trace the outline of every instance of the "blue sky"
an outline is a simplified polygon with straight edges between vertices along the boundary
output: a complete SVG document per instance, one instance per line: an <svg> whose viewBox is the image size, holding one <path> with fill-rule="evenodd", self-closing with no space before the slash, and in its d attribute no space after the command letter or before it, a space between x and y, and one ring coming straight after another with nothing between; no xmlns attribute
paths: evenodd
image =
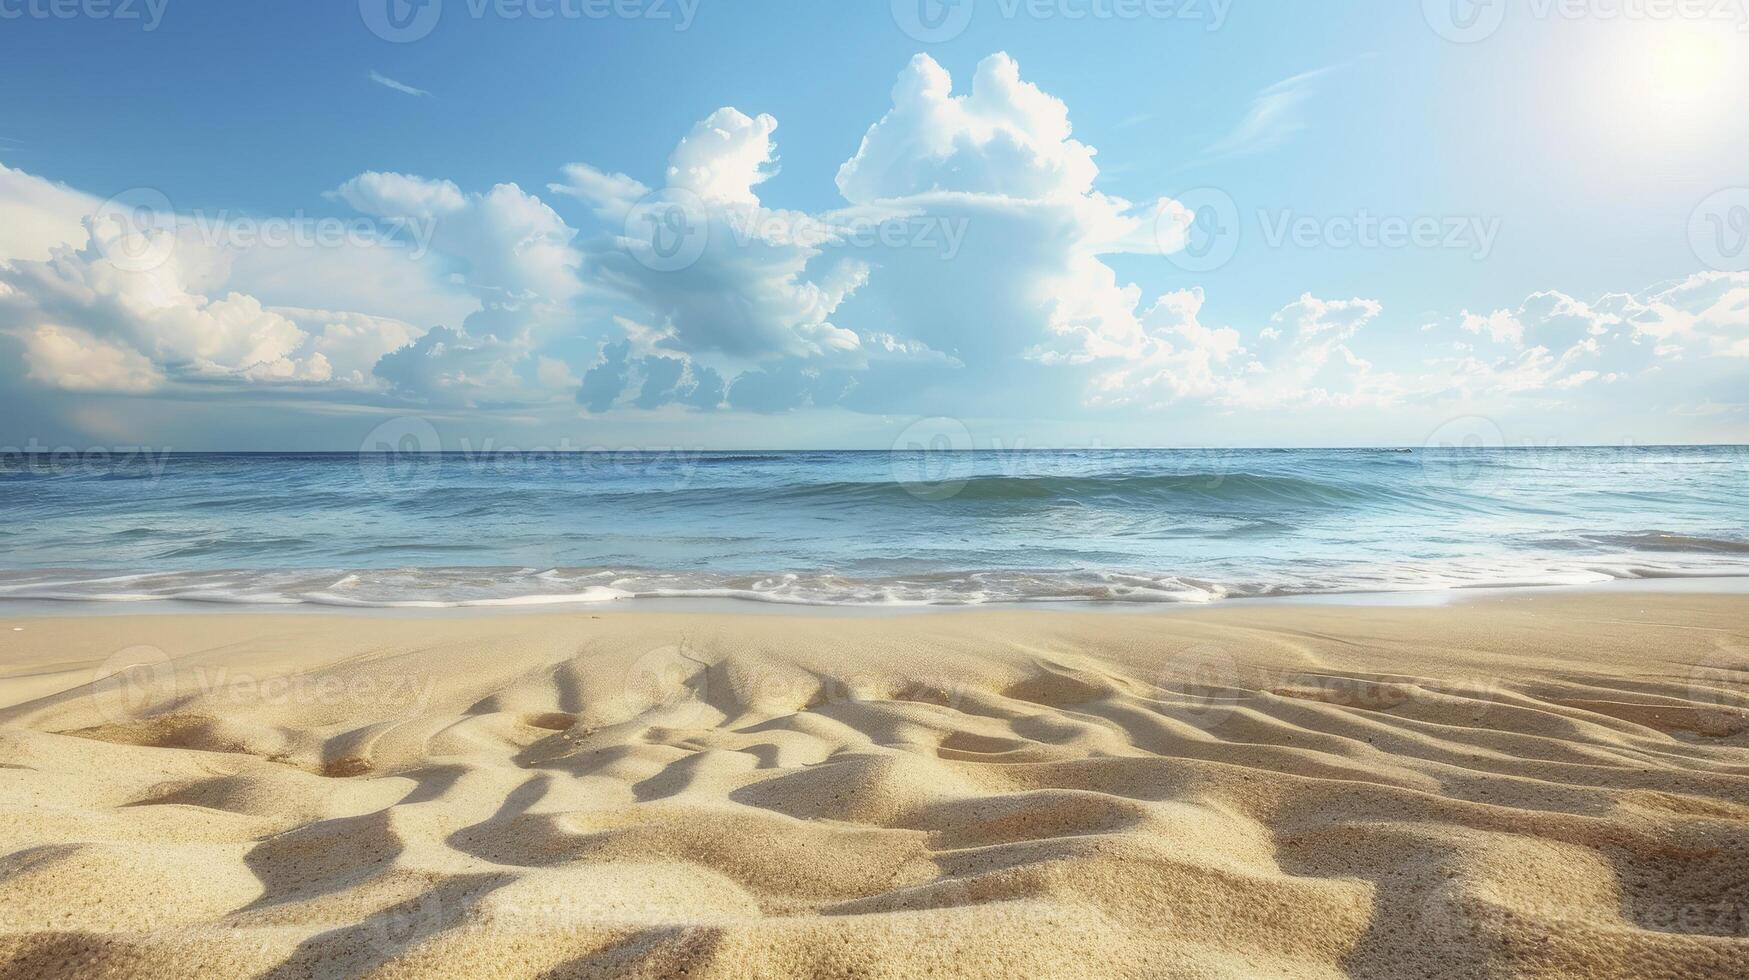
<svg viewBox="0 0 1749 980"><path fill-rule="evenodd" d="M595 0L385 0L316 4L0 0L0 75L13 95L0 115L0 446L142 444L183 449L351 449L416 420L449 446L888 447L921 418L957 419L976 446L1415 445L1458 437L1510 444L1749 441L1749 19L1740 0L1508 0L1301 4L1213 0L904 0L846 3Z"/></svg>

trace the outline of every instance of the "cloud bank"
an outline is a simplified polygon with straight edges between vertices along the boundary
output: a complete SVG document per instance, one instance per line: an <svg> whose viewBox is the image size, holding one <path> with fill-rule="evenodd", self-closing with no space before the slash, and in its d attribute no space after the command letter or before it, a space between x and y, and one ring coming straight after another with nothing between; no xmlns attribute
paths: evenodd
<svg viewBox="0 0 1749 980"><path fill-rule="evenodd" d="M780 166L777 119L725 106L699 121L642 177L568 162L538 191L507 183L469 189L444 178L368 170L325 192L333 214L238 221L182 211L151 191L106 200L0 165L0 345L14 349L22 369L0 377L13 401L59 392L142 398L261 397L382 411L414 408L587 419L837 411L879 416L1089 417L1191 406L1215 415L1307 409L1359 412L1432 402L1537 408L1651 380L1669 391L1739 375L1749 356L1749 275L1717 273L1589 299L1544 290L1513 307L1398 319L1376 299L1293 290L1264 323L1209 323L1205 287L1192 284L1151 296L1116 272L1119 257L1157 258L1183 247L1192 212L1169 197L1135 202L1100 191L1097 149L1076 138L1067 105L1025 79L1012 57L991 54L961 89L935 60L919 54L897 75L888 108L835 173L841 204L821 213L785 209L762 196ZM1317 78L1312 73L1267 90L1216 155L1265 149Z"/></svg>

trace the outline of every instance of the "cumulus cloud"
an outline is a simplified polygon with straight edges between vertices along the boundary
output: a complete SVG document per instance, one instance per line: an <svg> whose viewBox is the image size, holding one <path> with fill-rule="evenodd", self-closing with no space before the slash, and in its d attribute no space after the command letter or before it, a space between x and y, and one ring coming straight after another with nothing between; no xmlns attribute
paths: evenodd
<svg viewBox="0 0 1749 980"><path fill-rule="evenodd" d="M142 397L195 386L380 404L387 399L488 412L537 406L551 418L587 413L778 412L835 407L870 413L1074 417L1074 412L1133 412L1191 403L1222 413L1393 406L1419 401L1491 399L1541 405L1590 397L1669 372L1716 379L1749 354L1749 274L1706 273L1644 290L1583 298L1548 289L1504 307L1396 323L1373 298L1325 298L1315 283L1293 284L1272 317L1221 323L1221 294L1189 282L1154 296L1120 274L1122 256L1156 256L1182 247L1191 214L1170 198L1135 203L1099 191L1098 152L1075 133L1067 105L1026 79L1012 57L988 56L962 85L926 54L911 59L891 87L891 103L836 172L837 203L806 212L768 201L779 166L777 119L724 107L699 120L642 179L573 162L538 196L511 182L470 189L444 178L366 170L329 193L380 235L316 249L247 247L203 233L192 215L176 214L142 237L91 220L100 202L71 188L0 166L0 329L23 365L0 383ZM1220 157L1263 148L1291 133L1322 73L1313 71L1262 91L1241 123L1208 151ZM158 234L172 245L150 263L129 260L158 248Z"/></svg>
<svg viewBox="0 0 1749 980"><path fill-rule="evenodd" d="M752 189L775 175L773 135L778 125L775 118L767 114L750 117L732 108L722 108L698 124L676 147L670 157L666 175L668 187L693 193L708 201L757 206L759 202Z"/></svg>
<svg viewBox="0 0 1749 980"><path fill-rule="evenodd" d="M847 201L859 204L945 192L1001 196L1024 200L1090 194L1097 171L1094 149L1072 138L1067 105L1020 78L1018 63L1005 54L992 55L978 64L969 94L954 96L951 75L928 55L918 54L901 74L892 91L892 109L866 133L856 154L839 168L836 184Z"/></svg>
<svg viewBox="0 0 1749 980"><path fill-rule="evenodd" d="M71 243L81 243L86 239L83 220L95 211L99 203L97 199L68 187L0 164L0 211L6 218L0 225L0 262L18 260L45 261L54 248Z"/></svg>
<svg viewBox="0 0 1749 980"><path fill-rule="evenodd" d="M1488 347L1464 351L1464 357L1434 362L1449 372L1445 388L1466 393L1520 394L1548 390L1566 391L1653 375L1687 358L1749 356L1749 274L1708 272L1634 293L1611 293L1589 302L1555 290L1536 292L1517 307L1477 314L1466 311L1458 317L1460 329L1489 341ZM1427 387L1442 387L1437 380L1429 377Z"/></svg>
<svg viewBox="0 0 1749 980"><path fill-rule="evenodd" d="M100 339L78 329L42 324L24 333L24 357L30 378L61 389L71 391L140 393L156 390L164 379L149 359L127 347Z"/></svg>
<svg viewBox="0 0 1749 980"><path fill-rule="evenodd" d="M400 317L297 302L356 299L382 309L405 308L414 316L435 313L462 316L480 303L456 296L439 278L408 257L409 247L386 235L305 241L309 228L279 219L166 211L162 195L143 195L144 210L123 199L104 202L26 174L0 167L0 190L9 211L29 220L7 223L0 261L0 329L21 340L31 367L27 380L50 387L139 393L185 382L376 388L372 369L383 354L408 344L426 329ZM90 366L74 365L71 352L88 351ZM262 298L276 295L286 306Z"/></svg>
<svg viewBox="0 0 1749 980"><path fill-rule="evenodd" d="M581 163L566 167L566 183L552 185L552 191L585 201L613 233L588 246L590 281L633 305L638 319L661 325L664 346L676 353L718 355L742 361L835 356L858 348L859 337L831 320L839 305L865 281L866 269L854 262L831 262L815 267L830 232L809 214L764 208L754 189L772 174L774 119L721 108L692 129L670 154L663 187L653 190L625 175L604 173Z"/></svg>
<svg viewBox="0 0 1749 980"><path fill-rule="evenodd" d="M1234 328L1203 323L1204 295L1202 289L1189 289L1162 296L1144 316L1142 342L1118 367L1105 369L1096 377L1097 401L1103 404L1163 405L1187 399L1201 399L1220 406L1257 410L1299 405L1387 404L1401 393L1397 379L1378 372L1348 344L1382 313L1382 304L1370 299L1326 300L1307 293L1275 313L1249 342Z"/></svg>
<svg viewBox="0 0 1749 980"><path fill-rule="evenodd" d="M423 329L397 319L347 311L313 310L281 306L276 312L301 329L310 339L309 345L314 354L319 354L330 365L333 379L360 386L368 384L375 367L383 356L409 344L425 333Z"/></svg>
<svg viewBox="0 0 1749 980"><path fill-rule="evenodd" d="M169 372L186 377L228 377L253 380L325 381L331 373L325 358L304 349L311 336L286 316L262 306L253 296L234 292L210 296L187 287L181 256L173 254L148 269L114 262L101 242L95 241L78 250L62 246L45 262L16 262L0 269L0 281L10 288L0 299L0 328L28 331L45 324L66 326L113 346L129 348Z"/></svg>
<svg viewBox="0 0 1749 980"><path fill-rule="evenodd" d="M661 354L635 356L632 340L603 344L598 360L585 375L577 394L577 402L591 412L599 414L612 410L628 393L637 393L629 404L637 409L652 410L675 404L698 410L716 410L725 398L725 386L721 375L713 369L684 357Z"/></svg>
<svg viewBox="0 0 1749 980"><path fill-rule="evenodd" d="M497 184L483 193L465 193L453 182L395 173L365 172L337 187L334 195L364 214L418 226L429 233L432 248L452 260L455 274L481 292L559 302L569 300L581 289L576 270L581 258L571 243L576 234L546 203L512 183Z"/></svg>
<svg viewBox="0 0 1749 980"><path fill-rule="evenodd" d="M592 412L599 413L608 411L618 399L626 386L629 375L630 342L623 341L616 343L604 345L600 360L584 374L581 388L577 395L578 402Z"/></svg>
<svg viewBox="0 0 1749 980"><path fill-rule="evenodd" d="M1003 53L982 60L966 93L955 95L951 75L926 54L914 57L892 88L892 108L867 131L856 154L841 167L836 180L852 214L885 213L916 226L963 227L962 242L951 257L930 248L900 247L872 250L866 258L873 271L852 305L909 342L939 353L974 374L1007 371L1014 361L1029 358L1042 363L1079 364L1100 358L1141 356L1149 343L1139 315L1141 289L1120 279L1102 257L1122 253L1157 254L1171 246L1173 202L1162 200L1140 207L1094 190L1096 149L1074 138L1066 104L1021 78L1019 64Z"/></svg>
<svg viewBox="0 0 1749 980"><path fill-rule="evenodd" d="M525 351L517 345L490 335L475 338L455 328L437 326L410 344L382 356L373 370L400 395L423 402L477 407L520 397L523 385L513 366L524 359Z"/></svg>

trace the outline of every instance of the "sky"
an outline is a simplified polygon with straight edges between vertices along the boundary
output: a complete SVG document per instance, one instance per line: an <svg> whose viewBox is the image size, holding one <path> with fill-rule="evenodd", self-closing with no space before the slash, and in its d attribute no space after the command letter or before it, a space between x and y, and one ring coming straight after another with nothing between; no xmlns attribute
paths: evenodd
<svg viewBox="0 0 1749 980"><path fill-rule="evenodd" d="M0 306L0 448L150 447L178 450L889 448L917 443L969 448L1749 443L1749 0L1432 0L1303 4L1256 0L355 0L323 4L204 0L0 0Z"/></svg>

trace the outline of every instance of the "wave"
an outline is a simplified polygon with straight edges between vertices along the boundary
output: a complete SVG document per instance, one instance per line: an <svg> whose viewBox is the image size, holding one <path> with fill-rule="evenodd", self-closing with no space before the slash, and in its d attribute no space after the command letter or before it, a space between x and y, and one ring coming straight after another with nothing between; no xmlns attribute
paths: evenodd
<svg viewBox="0 0 1749 980"><path fill-rule="evenodd" d="M896 479L789 484L766 491L798 499L885 500L907 501L934 497L953 502L1059 501L1102 502L1113 498L1169 500L1192 498L1209 501L1335 506L1356 505L1406 499L1414 495L1398 489L1300 477L1243 472L1231 473L1213 469L1164 474L1154 473L1088 475L957 475L950 471L909 476L901 469Z"/></svg>
<svg viewBox="0 0 1749 980"><path fill-rule="evenodd" d="M614 481L537 486L479 486L455 496L416 493L389 497L362 495L353 504L373 503L410 514L460 519L485 517L511 510L519 512L561 511L578 506L627 506L650 512L702 503L718 508L758 509L772 506L839 508L869 506L955 508L993 504L1055 504L1107 507L1213 506L1244 509L1324 509L1411 506L1463 508L1467 502L1447 496L1436 500L1430 491L1383 482L1369 483L1211 469L1171 473L1120 473L1096 475L1054 475L960 474L952 471L908 473L900 466L891 477L857 480L727 483L695 480L679 470L671 478L628 487ZM225 509L244 510L272 507L271 500L245 497Z"/></svg>
<svg viewBox="0 0 1749 980"><path fill-rule="evenodd" d="M452 568L174 572L114 575L62 571L0 572L0 600L99 602L173 601L242 605L299 605L416 609L586 604L657 599L720 599L811 606L962 606L1023 603L1207 603L1230 599L1593 585L1616 581L1709 577L1749 577L1749 563L1705 564L1623 559L1610 561L1472 562L1373 564L1321 568L1317 574L1215 579L1198 576L1101 570L936 572L878 577L853 577L827 572L758 574L602 569Z"/></svg>
<svg viewBox="0 0 1749 980"><path fill-rule="evenodd" d="M1640 533L1622 534L1589 534L1584 536L1586 540L1604 545L1629 548L1641 551L1749 555L1749 541L1738 539L1725 539L1695 536L1661 531L1649 531Z"/></svg>

